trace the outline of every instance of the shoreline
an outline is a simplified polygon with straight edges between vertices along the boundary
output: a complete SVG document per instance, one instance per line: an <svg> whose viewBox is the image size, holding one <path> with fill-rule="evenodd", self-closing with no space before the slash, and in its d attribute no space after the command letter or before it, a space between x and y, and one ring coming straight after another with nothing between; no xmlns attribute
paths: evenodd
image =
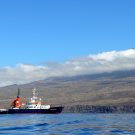
<svg viewBox="0 0 135 135"><path fill-rule="evenodd" d="M65 106L63 112L64 113L135 113L135 105L122 105L116 106L112 105L114 106L110 105L106 106L107 105L103 106L99 105L95 106L91 105L74 105L72 106Z"/></svg>

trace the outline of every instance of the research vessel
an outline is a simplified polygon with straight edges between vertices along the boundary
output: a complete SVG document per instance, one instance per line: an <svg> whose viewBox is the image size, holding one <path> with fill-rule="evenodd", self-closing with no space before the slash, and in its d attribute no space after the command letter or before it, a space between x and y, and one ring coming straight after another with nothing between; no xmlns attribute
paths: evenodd
<svg viewBox="0 0 135 135"><path fill-rule="evenodd" d="M21 103L20 92L19 88L18 90L18 94L16 98L16 100L15 98L11 105L11 108L7 109L0 109L0 114L56 114L61 113L64 107L62 106L58 106L52 107L51 105L47 104L42 104L42 99L38 97L38 93L36 89L34 87L33 91L33 95L32 98L28 99L30 100L28 101L24 104L25 103Z"/></svg>

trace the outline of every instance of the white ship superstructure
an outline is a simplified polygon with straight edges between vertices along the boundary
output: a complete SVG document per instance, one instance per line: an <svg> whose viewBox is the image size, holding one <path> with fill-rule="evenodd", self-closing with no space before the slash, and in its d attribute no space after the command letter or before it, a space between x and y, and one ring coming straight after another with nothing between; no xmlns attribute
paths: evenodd
<svg viewBox="0 0 135 135"><path fill-rule="evenodd" d="M33 92L33 97L29 99L31 100L27 103L26 102L25 108L30 109L50 109L50 105L42 105L42 101L41 103L42 99L38 97L38 93L36 89L34 87Z"/></svg>

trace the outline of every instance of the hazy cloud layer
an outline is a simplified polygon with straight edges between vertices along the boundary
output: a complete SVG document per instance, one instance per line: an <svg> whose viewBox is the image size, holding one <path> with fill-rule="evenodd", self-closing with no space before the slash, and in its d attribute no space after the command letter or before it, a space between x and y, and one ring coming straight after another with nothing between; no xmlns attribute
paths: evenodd
<svg viewBox="0 0 135 135"><path fill-rule="evenodd" d="M88 56L74 59L67 61L66 60L63 64L55 63L49 63L48 65L44 66L38 66L22 64L18 64L14 67L9 67L11 66L0 68L0 86L4 86L14 84L22 84L38 80L40 80L44 79L48 77L57 76L71 76L83 74L93 74L97 73L110 72L120 70L126 70L135 69L135 49L128 49L130 50L121 51L117 51L105 52L97 54L92 54Z"/></svg>

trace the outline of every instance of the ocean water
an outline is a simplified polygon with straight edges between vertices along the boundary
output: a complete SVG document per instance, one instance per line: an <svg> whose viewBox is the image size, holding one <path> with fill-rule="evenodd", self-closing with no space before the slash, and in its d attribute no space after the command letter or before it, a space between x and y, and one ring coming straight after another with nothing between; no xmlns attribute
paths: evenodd
<svg viewBox="0 0 135 135"><path fill-rule="evenodd" d="M8 115L0 115L0 135L2 134L13 135L135 135L135 114L60 114L56 115L38 114L27 114L29 115L23 114L14 115L10 114L11 115L6 114Z"/></svg>

